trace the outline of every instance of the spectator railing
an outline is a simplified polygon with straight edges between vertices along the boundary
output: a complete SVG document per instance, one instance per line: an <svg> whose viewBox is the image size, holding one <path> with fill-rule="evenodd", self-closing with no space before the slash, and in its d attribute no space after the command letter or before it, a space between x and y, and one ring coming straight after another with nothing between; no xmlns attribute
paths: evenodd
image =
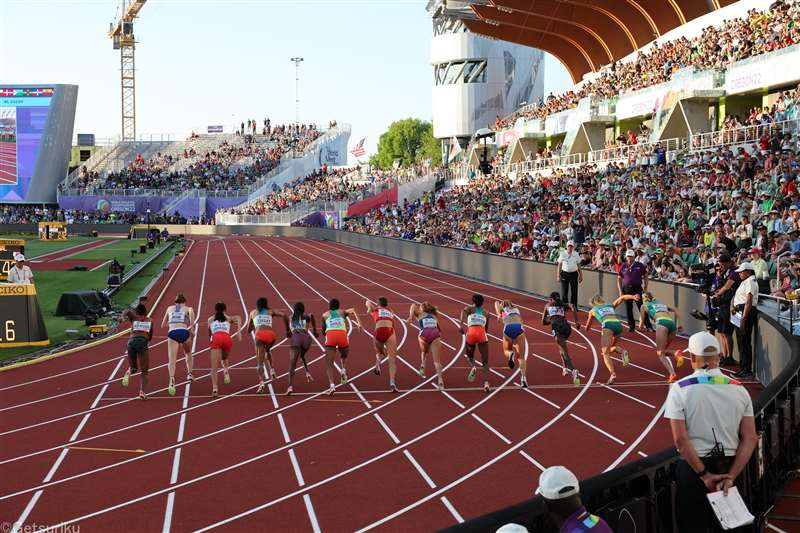
<svg viewBox="0 0 800 533"><path fill-rule="evenodd" d="M566 168L583 165L587 163L586 154L582 153L578 153L563 156L555 155L548 157L538 157L532 160L507 164L504 168L505 173L513 172L520 173L533 172L547 169L558 168Z"/></svg>
<svg viewBox="0 0 800 533"><path fill-rule="evenodd" d="M691 135L689 145L692 151L728 146L751 144L757 144L763 134L769 135L791 133L794 138L800 131L800 118L760 125L744 126Z"/></svg>
<svg viewBox="0 0 800 533"><path fill-rule="evenodd" d="M589 152L587 156L587 162L592 163L609 162L623 160L629 163L634 163L640 158L649 157L655 147L659 145L665 150L667 155L672 152L686 148L687 142L687 138L671 138L653 142L647 142L630 145L619 145Z"/></svg>

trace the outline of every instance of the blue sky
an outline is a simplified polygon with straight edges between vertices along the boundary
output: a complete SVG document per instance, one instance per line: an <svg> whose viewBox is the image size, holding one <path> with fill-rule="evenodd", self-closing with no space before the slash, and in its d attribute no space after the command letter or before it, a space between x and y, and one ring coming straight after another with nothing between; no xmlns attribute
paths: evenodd
<svg viewBox="0 0 800 533"><path fill-rule="evenodd" d="M137 133L183 133L213 124L234 124L250 118L272 117L274 123L294 121L294 67L289 57L304 56L300 81L301 120L325 124L332 119L353 124L350 146L365 136L370 153L390 121L411 116L431 120L431 69L429 62L431 24L421 0L148 0L135 24L137 77ZM113 50L106 32L117 11L117 0L0 0L0 84L72 83L80 86L74 133L94 133L99 137L110 137L119 133L119 52ZM545 93L566 88L571 84L563 65L549 56L546 65Z"/></svg>

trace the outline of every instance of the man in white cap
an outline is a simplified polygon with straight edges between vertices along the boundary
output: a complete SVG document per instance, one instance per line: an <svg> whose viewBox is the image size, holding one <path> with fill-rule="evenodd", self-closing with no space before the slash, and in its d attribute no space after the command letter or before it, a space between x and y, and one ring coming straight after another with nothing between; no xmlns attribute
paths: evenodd
<svg viewBox="0 0 800 533"><path fill-rule="evenodd" d="M31 269L25 263L25 258L23 254L16 254L15 259L15 265L11 267L8 275L7 282L13 284L33 284L33 275Z"/></svg>
<svg viewBox="0 0 800 533"><path fill-rule="evenodd" d="M759 292L759 286L754 274L755 268L752 263L744 261L736 271L742 281L736 290L731 305L731 320L735 327L739 358L740 370L734 375L741 378L752 376L752 333L756 315Z"/></svg>
<svg viewBox="0 0 800 533"><path fill-rule="evenodd" d="M719 368L720 347L716 338L708 332L699 332L690 337L688 347L694 373L679 380L670 387L665 408L665 418L669 419L674 442L682 460L678 462L675 473L677 486L676 506L678 529L681 533L705 532L716 526L717 521L705 496L707 492L721 490L727 492L748 463L757 442L752 401L749 394L739 382L724 375Z"/></svg>
<svg viewBox="0 0 800 533"><path fill-rule="evenodd" d="M553 466L543 471L539 479L539 486L535 493L541 495L544 500L550 519L555 523L561 533L576 533L587 531L594 533L612 533L612 530L606 522L597 516L589 513L583 505L580 497L578 480L572 472L563 466Z"/></svg>
<svg viewBox="0 0 800 533"><path fill-rule="evenodd" d="M620 296L625 295L639 295L640 299L635 302L640 313L642 304L641 298L644 292L646 292L648 287L648 277L646 265L636 259L636 254L634 250L630 249L625 252L625 262L621 265L618 276L617 281ZM633 315L633 308L634 300L626 300L625 303L629 331L633 332L635 328L635 323ZM649 317L645 314L644 324L647 329L652 329Z"/></svg>
<svg viewBox="0 0 800 533"><path fill-rule="evenodd" d="M568 241L566 245L566 250L562 250L559 254L557 262L557 279L561 284L561 291L562 301L571 304L577 310L578 300L577 294L578 284L582 282L582 273L580 265L581 257L575 250L574 241Z"/></svg>

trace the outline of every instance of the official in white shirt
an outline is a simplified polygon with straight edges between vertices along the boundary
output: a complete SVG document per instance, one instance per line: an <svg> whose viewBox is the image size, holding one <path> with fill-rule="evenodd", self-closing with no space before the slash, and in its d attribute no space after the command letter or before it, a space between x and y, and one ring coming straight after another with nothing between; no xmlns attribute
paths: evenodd
<svg viewBox="0 0 800 533"><path fill-rule="evenodd" d="M755 268L751 262L743 262L736 271L742 280L734 295L731 305L731 315L735 328L739 356L740 370L734 375L738 377L747 377L752 375L752 333L756 318L759 293L759 286L754 274Z"/></svg>
<svg viewBox="0 0 800 533"><path fill-rule="evenodd" d="M665 408L665 418L669 419L674 442L681 458L676 467L676 509L678 529L682 533L706 532L713 529L717 521L705 496L706 492L729 489L748 463L757 442L752 401L746 389L737 380L724 376L719 367L719 344L716 338L708 332L699 332L690 337L688 347L694 373L679 380L670 387Z"/></svg>
<svg viewBox="0 0 800 533"><path fill-rule="evenodd" d="M33 284L33 274L30 268L25 263L25 258L23 254L17 254L15 257L15 265L10 268L7 281L12 284Z"/></svg>
<svg viewBox="0 0 800 533"><path fill-rule="evenodd" d="M578 284L582 282L582 272L580 266L581 257L575 250L574 241L567 241L566 250L562 250L559 254L557 264L557 279L561 284L561 291L562 301L571 303L577 309L578 296L577 295Z"/></svg>

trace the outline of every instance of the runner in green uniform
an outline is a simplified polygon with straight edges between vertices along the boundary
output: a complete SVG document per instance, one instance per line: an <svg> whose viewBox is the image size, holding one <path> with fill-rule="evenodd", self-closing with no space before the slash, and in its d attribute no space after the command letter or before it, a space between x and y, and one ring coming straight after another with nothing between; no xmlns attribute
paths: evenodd
<svg viewBox="0 0 800 533"><path fill-rule="evenodd" d="M684 358L680 353L672 350L667 350L677 333L681 329L678 325L678 316L675 310L656 300L650 292L642 294L646 312L655 326L656 334L656 353L669 374L668 383L674 383L678 378L669 355L675 356L677 367L683 366ZM639 326L640 330L645 330L644 321L645 313L641 313Z"/></svg>
<svg viewBox="0 0 800 533"><path fill-rule="evenodd" d="M593 319L596 319L601 326L601 352L606 366L609 371L610 376L606 384L611 385L616 381L616 375L611 353L618 352L622 355L623 366L628 366L630 358L627 350L621 350L616 346L618 337L623 331L622 323L616 313L615 308L625 300L639 300L639 295L622 295L610 304L600 295L596 294L590 301L591 307L584 329L589 330Z"/></svg>

